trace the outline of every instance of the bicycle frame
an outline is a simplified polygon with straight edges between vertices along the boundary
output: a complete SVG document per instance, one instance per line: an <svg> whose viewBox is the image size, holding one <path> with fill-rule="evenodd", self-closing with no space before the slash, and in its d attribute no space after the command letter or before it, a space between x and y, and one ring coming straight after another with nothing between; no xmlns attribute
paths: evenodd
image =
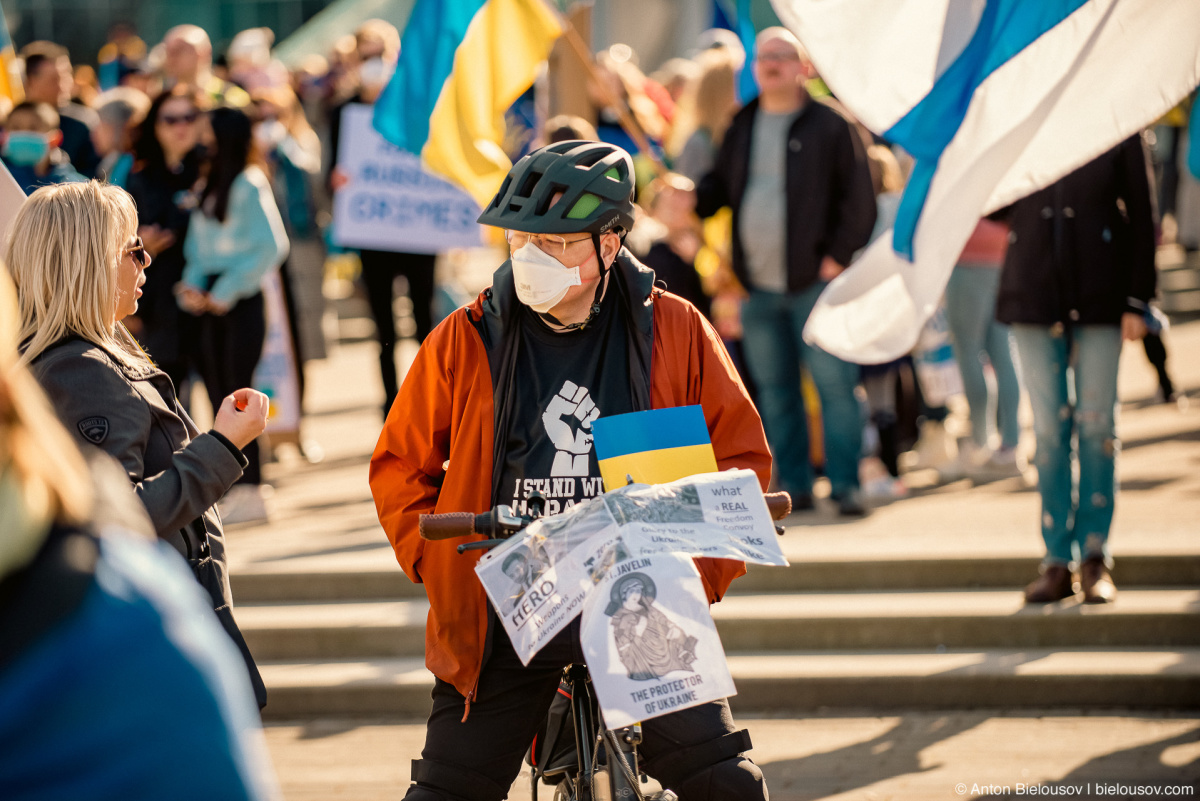
<svg viewBox="0 0 1200 801"><path fill-rule="evenodd" d="M586 665L574 664L565 669L565 680L570 688L571 700L571 718L575 747L576 764L574 771L567 771L555 787L555 801L613 801L617 799L644 799L638 787L639 772L636 748L641 741L640 725L616 731L604 730L599 726ZM539 772L535 767L531 782L532 801L538 801Z"/></svg>
<svg viewBox="0 0 1200 801"><path fill-rule="evenodd" d="M641 724L615 731L604 729L598 723L598 711L592 694L587 666L575 663L566 669L566 679L571 689L571 717L576 749L574 776L568 769L555 787L555 801L677 801L676 794L667 788L647 799L638 786L641 775L637 758L637 747L641 742ZM510 507L502 505L482 514L460 513L420 515L420 537L430 540L442 540L479 534L489 538L457 545L457 552L495 547L522 530L543 514L545 499L541 493L533 492L528 500L529 515L517 515ZM771 493L763 495L774 520L781 520L791 512L791 502L786 493ZM535 766L531 782L532 801L538 801L538 782L544 768ZM783 527L776 525L776 532L783 535Z"/></svg>

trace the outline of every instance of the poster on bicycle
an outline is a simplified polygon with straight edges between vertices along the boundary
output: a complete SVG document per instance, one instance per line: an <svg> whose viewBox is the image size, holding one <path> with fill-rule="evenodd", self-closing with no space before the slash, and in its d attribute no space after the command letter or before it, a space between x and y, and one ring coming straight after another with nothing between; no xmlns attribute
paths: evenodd
<svg viewBox="0 0 1200 801"><path fill-rule="evenodd" d="M615 729L737 694L709 608L701 578L691 558L673 552L642 558L631 557L614 565L588 596L583 607L580 638L606 728Z"/></svg>
<svg viewBox="0 0 1200 801"><path fill-rule="evenodd" d="M580 567L599 544L611 542L617 535L616 522L600 497L571 507L563 513L539 520L483 557L476 567L476 572L516 651L524 665L579 613L592 582L586 580L589 569ZM576 558L569 558L572 551L581 552Z"/></svg>
<svg viewBox="0 0 1200 801"><path fill-rule="evenodd" d="M518 655L524 664L581 612L585 599L598 592L598 585L618 563L666 554L694 557L729 558L766 565L786 565L756 475L747 469L694 476L663 485L629 485L576 505L565 512L535 521L519 535L494 548L476 565L476 571Z"/></svg>

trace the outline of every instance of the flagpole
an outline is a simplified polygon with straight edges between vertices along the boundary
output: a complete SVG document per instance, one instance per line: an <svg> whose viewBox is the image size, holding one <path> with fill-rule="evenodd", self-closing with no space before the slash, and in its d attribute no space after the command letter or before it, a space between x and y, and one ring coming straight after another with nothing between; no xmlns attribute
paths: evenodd
<svg viewBox="0 0 1200 801"><path fill-rule="evenodd" d="M648 159L657 175L666 175L669 170L653 149L645 133L629 112L625 102L613 92L608 82L602 79L596 68L591 51L570 21L556 9L563 31L563 36L584 65L591 79L598 87L608 104L616 113L622 129L632 138L640 153Z"/></svg>

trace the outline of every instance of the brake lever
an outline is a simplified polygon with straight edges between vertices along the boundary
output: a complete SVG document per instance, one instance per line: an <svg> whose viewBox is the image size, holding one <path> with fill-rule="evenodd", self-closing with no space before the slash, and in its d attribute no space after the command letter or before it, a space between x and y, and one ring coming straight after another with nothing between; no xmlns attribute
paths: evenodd
<svg viewBox="0 0 1200 801"><path fill-rule="evenodd" d="M506 539L498 538L490 539L471 542L458 545L456 549L459 555L469 550L480 550L493 548L506 542Z"/></svg>

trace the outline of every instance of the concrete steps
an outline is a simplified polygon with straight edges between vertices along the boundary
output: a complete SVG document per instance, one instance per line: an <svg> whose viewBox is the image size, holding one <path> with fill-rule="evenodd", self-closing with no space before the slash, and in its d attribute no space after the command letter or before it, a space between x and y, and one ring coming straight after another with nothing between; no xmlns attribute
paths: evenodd
<svg viewBox="0 0 1200 801"><path fill-rule="evenodd" d="M865 588L884 590L934 589L950 587L1010 589L1023 586L1036 575L1039 560L1033 557L979 556L973 557L934 557L857 560L836 559L794 560L787 568L750 566L747 574L731 586L731 595L810 590L861 590ZM411 583L396 566L387 569L316 572L247 570L235 572L231 577L235 601L240 605L250 602L313 601L395 598L424 599L424 586ZM1121 554L1116 561L1113 577L1119 586L1200 587L1200 554Z"/></svg>
<svg viewBox="0 0 1200 801"><path fill-rule="evenodd" d="M1161 308L1169 314L1200 312L1200 254L1193 252L1189 253L1177 244L1159 247L1157 255L1157 264L1159 272L1158 284Z"/></svg>
<svg viewBox="0 0 1200 801"><path fill-rule="evenodd" d="M754 568L713 611L740 694L734 706L744 711L800 711L821 708L978 708L983 707L1200 709L1200 554L1119 555L1115 575L1121 590L1116 604L1089 606L1073 600L1026 608L1019 589L1036 572L1036 559L1003 556L798 560L791 568ZM399 715L420 717L427 714L432 678L423 666L424 624L428 606L420 586L409 583L397 569L335 572L247 572L235 575L236 616L270 689L269 718Z"/></svg>
<svg viewBox="0 0 1200 801"><path fill-rule="evenodd" d="M1200 589L1124 589L1117 605L1088 606L1072 601L1040 607L1025 607L1018 592L986 590L732 595L712 610L727 652L873 648L931 648L1091 646L1124 647L1171 646L1200 646ZM254 655L263 660L354 657L421 657L424 646L424 626L428 604L421 599L330 603L252 604L238 606L238 622Z"/></svg>
<svg viewBox="0 0 1200 801"><path fill-rule="evenodd" d="M1025 649L951 650L940 653L908 651L802 651L774 654L732 654L728 660L739 692L734 704L738 713L788 710L794 712L824 708L900 708L1133 707L1149 709L1193 709L1200 706L1200 649ZM336 716L427 715L432 681L420 658L382 658L322 661L278 661L260 666L271 693L265 715L272 719Z"/></svg>

